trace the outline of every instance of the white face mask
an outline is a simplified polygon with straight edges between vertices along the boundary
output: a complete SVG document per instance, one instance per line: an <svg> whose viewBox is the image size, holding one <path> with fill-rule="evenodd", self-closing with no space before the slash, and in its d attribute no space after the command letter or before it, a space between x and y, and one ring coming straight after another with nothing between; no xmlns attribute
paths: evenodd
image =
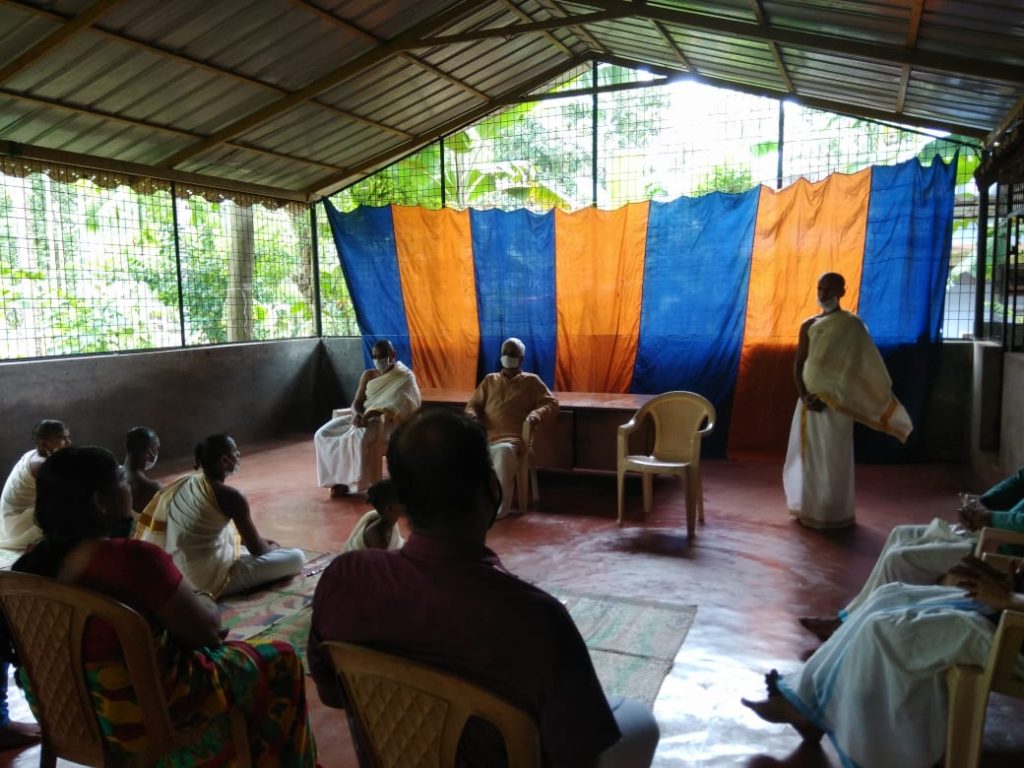
<svg viewBox="0 0 1024 768"><path fill-rule="evenodd" d="M391 363L389 359L385 358L386 359L374 359L374 365L377 370L382 373L386 372L391 366Z"/></svg>
<svg viewBox="0 0 1024 768"><path fill-rule="evenodd" d="M823 311L827 313L834 311L839 308L839 299L834 297L823 301L819 300L819 305Z"/></svg>
<svg viewBox="0 0 1024 768"><path fill-rule="evenodd" d="M147 471L152 469L156 464L159 456L155 456L150 460L145 463L144 470Z"/></svg>
<svg viewBox="0 0 1024 768"><path fill-rule="evenodd" d="M502 355L500 359L501 365L504 369L515 369L519 367L521 362L521 358L516 356Z"/></svg>

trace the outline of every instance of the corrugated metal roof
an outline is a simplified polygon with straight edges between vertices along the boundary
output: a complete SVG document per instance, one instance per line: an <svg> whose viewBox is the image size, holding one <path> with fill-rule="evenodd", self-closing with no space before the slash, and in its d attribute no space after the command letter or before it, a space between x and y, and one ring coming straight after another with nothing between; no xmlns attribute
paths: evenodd
<svg viewBox="0 0 1024 768"><path fill-rule="evenodd" d="M57 160L303 200L332 191L443 134L463 126L591 60L646 67L663 76L679 72L711 84L787 98L819 108L984 136L1017 108L1024 93L1024 4L1017 0L619 0L217 0L0 0L0 130L1 150L46 160Z"/></svg>

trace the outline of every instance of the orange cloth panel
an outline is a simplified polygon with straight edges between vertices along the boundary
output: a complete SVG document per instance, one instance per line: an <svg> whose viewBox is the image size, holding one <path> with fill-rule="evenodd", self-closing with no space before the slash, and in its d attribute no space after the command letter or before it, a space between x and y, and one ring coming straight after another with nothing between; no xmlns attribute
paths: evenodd
<svg viewBox="0 0 1024 768"><path fill-rule="evenodd" d="M841 301L842 308L855 312L858 306L871 180L870 168L851 175L835 174L815 184L803 179L778 192L762 186L755 229L742 352L730 426L728 454L733 458L755 458L776 457L785 453L788 431L797 397L792 375L800 324L807 318L820 312L817 302L817 280L823 272L840 272L846 278L846 294Z"/></svg>
<svg viewBox="0 0 1024 768"><path fill-rule="evenodd" d="M411 364L420 387L472 389L476 386L479 333L469 211L429 210L417 207L392 206L399 269L412 353Z"/></svg>
<svg viewBox="0 0 1024 768"><path fill-rule="evenodd" d="M614 211L602 211L591 208L568 214L556 209L555 227L557 339L556 390L607 393L625 393L629 391L638 347L649 203L644 202L624 206Z"/></svg>

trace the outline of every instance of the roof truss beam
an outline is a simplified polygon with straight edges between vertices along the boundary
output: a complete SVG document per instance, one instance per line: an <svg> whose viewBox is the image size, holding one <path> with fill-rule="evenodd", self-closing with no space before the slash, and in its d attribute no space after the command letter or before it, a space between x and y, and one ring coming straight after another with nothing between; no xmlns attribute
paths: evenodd
<svg viewBox="0 0 1024 768"><path fill-rule="evenodd" d="M591 22L581 19L579 24L605 20L604 13L616 13L659 20L670 24L749 39L845 55L887 63L931 69L935 71L1024 84L1024 66L1003 63L947 54L939 54L903 47L868 43L841 36L781 29L765 23L739 21L635 2L620 0L585 0L586 4L601 9L590 17Z"/></svg>
<svg viewBox="0 0 1024 768"><path fill-rule="evenodd" d="M489 103L466 112L438 127L413 139L398 147L373 157L341 174L320 183L305 191L310 200L328 196L349 184L357 181L359 176L369 174L418 150L431 142L471 124L502 107L517 103L522 96L548 83L560 75L578 66L587 60L587 56L577 56L572 59L543 71L529 81L493 98Z"/></svg>
<svg viewBox="0 0 1024 768"><path fill-rule="evenodd" d="M307 0L291 0L292 3L345 30L352 34L376 45L386 43L386 41L356 25L341 18ZM432 74L458 87L477 98L484 100L490 99L487 94L433 65L410 53L399 53L399 57L411 64Z"/></svg>
<svg viewBox="0 0 1024 768"><path fill-rule="evenodd" d="M4 83L39 59L45 56L57 48L78 32L90 26L107 12L124 0L95 0L78 14L68 19L59 27L13 60L0 69L0 84Z"/></svg>
<svg viewBox="0 0 1024 768"><path fill-rule="evenodd" d="M478 7L476 0L460 0L451 7L428 18L388 42L375 47L338 68L320 77L298 90L235 121L202 140L166 158L161 165L171 168L287 111L300 104L310 101L316 96L384 60L389 56L421 46L416 44L426 35L457 21Z"/></svg>
<svg viewBox="0 0 1024 768"><path fill-rule="evenodd" d="M288 91L275 85L239 73L225 68L184 55L174 50L107 29L98 24L92 24L92 31L107 38L137 49L149 51L162 57L176 61L190 67L202 70L281 95L288 95ZM313 98L311 102L323 109L352 121L387 132L402 138L409 138L412 134L361 115L344 110ZM13 7L38 16L67 22L74 18L49 9L32 5L22 0L0 0L0 4Z"/></svg>

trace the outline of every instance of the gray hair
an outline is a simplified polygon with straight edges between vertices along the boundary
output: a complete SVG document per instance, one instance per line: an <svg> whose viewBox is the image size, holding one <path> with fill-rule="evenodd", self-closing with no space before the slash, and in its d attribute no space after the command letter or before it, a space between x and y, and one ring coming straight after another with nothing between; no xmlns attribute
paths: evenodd
<svg viewBox="0 0 1024 768"><path fill-rule="evenodd" d="M507 344L512 343L518 348L520 357L525 357L525 353L526 349L524 342L518 338L514 337L508 337L502 344L502 349Z"/></svg>

